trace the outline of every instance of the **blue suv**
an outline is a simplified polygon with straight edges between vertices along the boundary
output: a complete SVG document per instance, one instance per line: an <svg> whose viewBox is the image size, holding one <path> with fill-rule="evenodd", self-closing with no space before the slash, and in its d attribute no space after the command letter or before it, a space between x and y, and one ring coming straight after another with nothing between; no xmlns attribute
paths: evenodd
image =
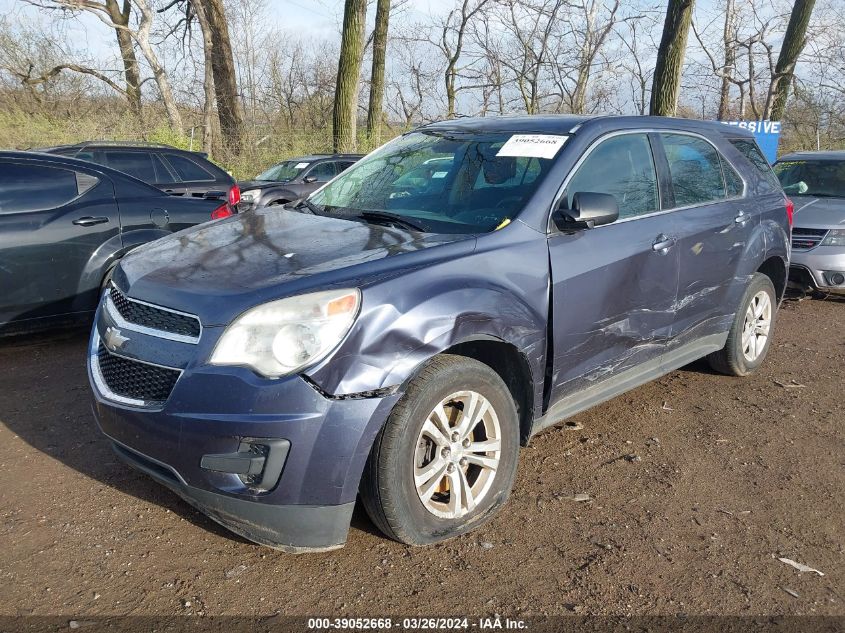
<svg viewBox="0 0 845 633"><path fill-rule="evenodd" d="M121 261L102 297L91 339L88 365L98 424L121 458L170 488L225 527L255 542L292 552L343 546L357 497L386 536L418 546L454 537L487 521L505 503L514 480L519 447L544 428L704 356L718 371L741 377L756 370L767 355L788 272L791 205L749 133L716 123L644 117L525 116L444 121L419 128L386 144L297 204L259 210L187 230L139 248Z"/></svg>

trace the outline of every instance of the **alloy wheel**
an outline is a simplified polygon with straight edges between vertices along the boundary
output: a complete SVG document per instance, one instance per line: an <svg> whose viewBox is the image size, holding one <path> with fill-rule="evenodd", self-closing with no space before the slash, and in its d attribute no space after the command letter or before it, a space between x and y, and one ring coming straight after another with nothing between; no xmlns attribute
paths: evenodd
<svg viewBox="0 0 845 633"><path fill-rule="evenodd" d="M414 483L419 498L426 510L440 518L453 519L462 517L471 512L485 499L495 478L501 455L501 430L498 417L490 402L476 391L458 391L444 398L429 414L417 438L413 468Z"/></svg>
<svg viewBox="0 0 845 633"><path fill-rule="evenodd" d="M759 358L766 346L770 331L772 319L772 304L769 292L761 291L754 295L747 309L743 326L742 337L742 347L744 358L749 362L753 362Z"/></svg>

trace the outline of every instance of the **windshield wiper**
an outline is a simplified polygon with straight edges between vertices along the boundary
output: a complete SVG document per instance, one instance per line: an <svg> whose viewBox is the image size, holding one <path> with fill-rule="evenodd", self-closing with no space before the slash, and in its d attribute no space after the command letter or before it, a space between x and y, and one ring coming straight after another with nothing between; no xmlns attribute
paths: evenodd
<svg viewBox="0 0 845 633"><path fill-rule="evenodd" d="M357 216L363 219L392 224L402 228L420 232L428 232L427 228L400 215L387 212L375 211L362 211Z"/></svg>
<svg viewBox="0 0 845 633"><path fill-rule="evenodd" d="M317 215L321 215L322 210L313 203L306 198L303 198L298 201L290 208L295 210L299 210L306 209L312 214Z"/></svg>

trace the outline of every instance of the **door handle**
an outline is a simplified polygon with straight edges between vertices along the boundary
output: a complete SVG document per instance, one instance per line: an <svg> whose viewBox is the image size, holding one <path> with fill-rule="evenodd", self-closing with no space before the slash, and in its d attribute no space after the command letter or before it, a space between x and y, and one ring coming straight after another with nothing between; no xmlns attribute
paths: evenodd
<svg viewBox="0 0 845 633"><path fill-rule="evenodd" d="M652 250L661 254L665 254L675 243L675 239L667 236L663 234L660 234L652 245Z"/></svg>
<svg viewBox="0 0 845 633"><path fill-rule="evenodd" d="M734 222L737 224L744 225L750 218L750 216L746 215L743 211L739 211L737 216L735 217Z"/></svg>
<svg viewBox="0 0 845 633"><path fill-rule="evenodd" d="M72 221L74 225L82 226L86 227L109 222L109 218L101 216L98 217L86 216Z"/></svg>

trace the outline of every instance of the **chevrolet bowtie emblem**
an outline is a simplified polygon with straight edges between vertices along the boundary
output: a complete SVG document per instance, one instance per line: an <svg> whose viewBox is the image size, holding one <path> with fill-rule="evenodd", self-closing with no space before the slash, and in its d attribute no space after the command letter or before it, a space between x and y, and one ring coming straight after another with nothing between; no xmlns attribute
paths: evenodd
<svg viewBox="0 0 845 633"><path fill-rule="evenodd" d="M110 326L105 330L104 340L107 347L114 351L121 347L129 338L122 335L120 330Z"/></svg>

